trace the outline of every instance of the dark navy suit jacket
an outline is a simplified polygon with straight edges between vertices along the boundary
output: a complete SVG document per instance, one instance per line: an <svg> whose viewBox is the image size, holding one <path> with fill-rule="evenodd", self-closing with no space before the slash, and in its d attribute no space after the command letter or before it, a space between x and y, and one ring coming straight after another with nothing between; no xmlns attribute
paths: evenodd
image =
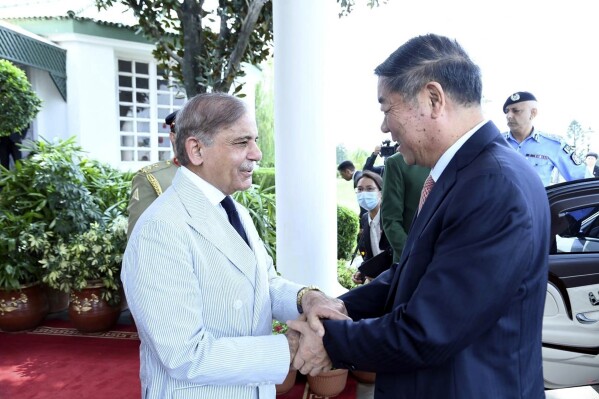
<svg viewBox="0 0 599 399"><path fill-rule="evenodd" d="M335 367L377 372L374 398L437 399L544 399L541 351L541 325L547 286L550 218L546 192L538 176L523 157L510 148L493 124L488 121L459 150L438 179L421 212L414 221L400 261L370 283L352 290L341 296L353 321L324 321L326 332L323 341Z"/></svg>

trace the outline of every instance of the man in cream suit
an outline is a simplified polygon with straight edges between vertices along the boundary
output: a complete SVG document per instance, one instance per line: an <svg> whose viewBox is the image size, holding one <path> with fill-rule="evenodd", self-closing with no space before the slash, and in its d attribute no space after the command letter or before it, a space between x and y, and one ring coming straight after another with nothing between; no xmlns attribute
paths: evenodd
<svg viewBox="0 0 599 399"><path fill-rule="evenodd" d="M242 101L228 94L208 93L193 97L177 115L176 144L177 157L181 165L170 187L150 205L137 222L130 237L123 261L122 280L129 307L139 331L141 342L140 350L142 397L149 399L186 398L194 399L275 398L275 383L283 382L300 339L297 334L271 335L272 319L286 321L299 316L303 306L325 300L341 318L344 307L340 301L327 297L317 290L290 282L278 276L246 209L230 200L234 215L224 209L220 201L237 191L248 189L252 183L252 170L262 155L256 143L258 137L256 125ZM239 232L233 227L235 218L243 231Z"/></svg>

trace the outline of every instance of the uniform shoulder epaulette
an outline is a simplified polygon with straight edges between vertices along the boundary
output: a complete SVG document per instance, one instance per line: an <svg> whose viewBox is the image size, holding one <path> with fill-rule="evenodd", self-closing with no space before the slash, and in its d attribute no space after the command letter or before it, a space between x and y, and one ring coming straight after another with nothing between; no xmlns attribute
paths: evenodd
<svg viewBox="0 0 599 399"><path fill-rule="evenodd" d="M543 137L560 143L564 141L564 138L558 135L546 133L544 132L539 132L539 135L543 136Z"/></svg>
<svg viewBox="0 0 599 399"><path fill-rule="evenodd" d="M167 168L172 164L172 160L167 160L165 161L160 161L144 167L139 170L138 173L143 174L147 174L151 173Z"/></svg>

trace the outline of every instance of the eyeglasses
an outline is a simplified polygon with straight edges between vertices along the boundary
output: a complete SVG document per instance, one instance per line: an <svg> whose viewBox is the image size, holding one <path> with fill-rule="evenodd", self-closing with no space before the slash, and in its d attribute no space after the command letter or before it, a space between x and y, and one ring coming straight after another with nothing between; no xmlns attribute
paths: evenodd
<svg viewBox="0 0 599 399"><path fill-rule="evenodd" d="M367 187L357 187L355 190L356 193L367 192L375 192L379 191L377 187L369 186Z"/></svg>

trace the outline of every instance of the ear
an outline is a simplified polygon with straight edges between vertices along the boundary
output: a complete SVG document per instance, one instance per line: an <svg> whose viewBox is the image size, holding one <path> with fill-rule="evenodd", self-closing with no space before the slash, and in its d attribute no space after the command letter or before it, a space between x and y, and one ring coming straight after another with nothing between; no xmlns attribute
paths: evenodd
<svg viewBox="0 0 599 399"><path fill-rule="evenodd" d="M531 115L530 120L534 120L532 119L536 118L537 114L538 111L536 107L535 107L531 109Z"/></svg>
<svg viewBox="0 0 599 399"><path fill-rule="evenodd" d="M438 118L443 112L446 105L446 100L442 86L437 82L432 81L426 84L425 88L425 92L428 98L427 99L429 104L431 108L431 117L434 119Z"/></svg>
<svg viewBox="0 0 599 399"><path fill-rule="evenodd" d="M201 141L194 137L188 137L185 142L185 150L189 159L191 164L197 166L201 165L203 162L202 151L203 145Z"/></svg>

